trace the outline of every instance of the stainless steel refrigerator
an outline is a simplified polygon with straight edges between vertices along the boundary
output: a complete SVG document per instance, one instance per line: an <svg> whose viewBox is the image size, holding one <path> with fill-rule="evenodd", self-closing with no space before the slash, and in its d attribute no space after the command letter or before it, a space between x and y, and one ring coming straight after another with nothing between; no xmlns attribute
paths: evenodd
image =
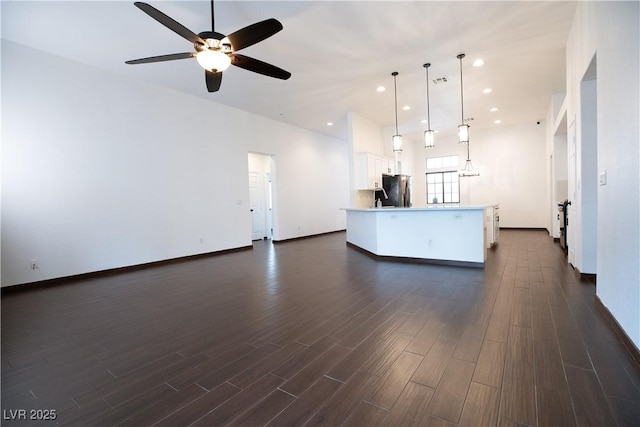
<svg viewBox="0 0 640 427"><path fill-rule="evenodd" d="M410 182L410 176L406 175L383 175L382 179L383 187L387 195L387 198L384 197L384 193L381 191L376 191L375 198L381 200L383 206L406 207L411 207Z"/></svg>

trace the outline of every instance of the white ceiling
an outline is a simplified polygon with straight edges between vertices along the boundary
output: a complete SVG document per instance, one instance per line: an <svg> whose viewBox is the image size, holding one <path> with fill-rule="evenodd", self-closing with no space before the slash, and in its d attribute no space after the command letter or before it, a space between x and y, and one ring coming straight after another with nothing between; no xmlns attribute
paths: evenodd
<svg viewBox="0 0 640 427"><path fill-rule="evenodd" d="M216 31L226 34L258 21L273 17L283 23L284 30L264 41L240 52L276 65L293 73L286 82L232 67L225 72L220 92L210 94L206 91L203 71L193 59L141 65L125 65L125 60L150 56L192 51L192 45L136 8L131 1L49 1L39 2L2 0L1 6L3 38L122 75L191 94L195 96L343 139L347 137L346 114L354 112L384 126L394 126L393 71L400 72L397 79L400 132L405 138L419 140L426 125L420 122L426 118L426 78L423 64L430 61L429 78L448 76L449 83L430 86L431 128L442 131L453 130L460 122L460 81L458 53L465 53L464 74L465 115L474 129L496 126L493 121L500 118L503 126L544 119L552 94L565 91L565 44L575 10L576 2L542 1L524 2L342 1L216 1ZM196 33L210 29L209 1L153 1L149 3ZM471 64L477 57L485 60L485 66L476 68ZM386 92L376 93L378 85L386 86ZM481 92L487 86L494 90L489 95ZM412 106L410 111L402 111L404 105ZM499 108L498 112L488 112L491 107Z"/></svg>

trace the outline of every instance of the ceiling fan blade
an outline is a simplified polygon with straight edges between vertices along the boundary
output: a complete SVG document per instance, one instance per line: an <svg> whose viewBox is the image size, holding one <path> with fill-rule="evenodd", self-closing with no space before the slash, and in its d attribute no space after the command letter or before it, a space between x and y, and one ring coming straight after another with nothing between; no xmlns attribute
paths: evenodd
<svg viewBox="0 0 640 427"><path fill-rule="evenodd" d="M166 27L177 33L179 35L195 44L196 43L201 44L205 44L204 40L187 28L162 12L147 3L141 2L135 2L134 5L154 19Z"/></svg>
<svg viewBox="0 0 640 427"><path fill-rule="evenodd" d="M218 91L221 85L222 76L222 72L211 72L205 69L205 76L206 84L208 92L214 92Z"/></svg>
<svg viewBox="0 0 640 427"><path fill-rule="evenodd" d="M227 36L231 43L234 51L240 50L257 43L275 34L284 28L278 20L271 18L245 27Z"/></svg>
<svg viewBox="0 0 640 427"><path fill-rule="evenodd" d="M195 56L195 54L190 52L185 53L180 53L149 57L138 59L125 61L126 64L138 64L159 62L175 60L186 59L191 58Z"/></svg>
<svg viewBox="0 0 640 427"><path fill-rule="evenodd" d="M271 77L287 80L292 74L280 68L262 61L240 54L232 54L232 65L234 65L244 69Z"/></svg>

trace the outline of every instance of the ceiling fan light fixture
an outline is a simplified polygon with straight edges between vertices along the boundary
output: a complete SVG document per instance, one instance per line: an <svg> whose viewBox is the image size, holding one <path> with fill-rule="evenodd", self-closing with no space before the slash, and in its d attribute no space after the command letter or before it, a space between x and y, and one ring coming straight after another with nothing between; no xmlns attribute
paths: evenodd
<svg viewBox="0 0 640 427"><path fill-rule="evenodd" d="M231 64L231 59L228 54L223 53L218 50L207 49L203 49L196 54L196 59L202 68L209 71L214 72L221 72L226 70Z"/></svg>
<svg viewBox="0 0 640 427"><path fill-rule="evenodd" d="M283 29L282 24L276 19L272 18L263 20L240 29L228 35L221 34L215 31L214 0L211 0L211 30L195 33L159 10L144 2L134 2L135 6L165 27L192 43L196 52L188 52L156 56L125 61L129 65L169 61L195 58L201 67L205 69L205 80L207 91L210 93L219 91L222 80L222 73L232 65L252 72L279 79L286 80L291 77L291 73L278 67L251 57L235 53L240 50L256 44L274 35Z"/></svg>

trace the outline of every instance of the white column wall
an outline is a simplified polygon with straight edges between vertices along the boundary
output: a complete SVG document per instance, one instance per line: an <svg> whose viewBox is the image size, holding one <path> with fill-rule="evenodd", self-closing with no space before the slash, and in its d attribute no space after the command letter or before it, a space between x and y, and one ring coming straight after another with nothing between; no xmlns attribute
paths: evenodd
<svg viewBox="0 0 640 427"><path fill-rule="evenodd" d="M582 174L607 171L607 185L597 187L597 230L580 230L576 247L581 248L591 243L583 239L583 233L597 234L597 295L637 347L640 346L640 172L640 79L639 75L640 29L640 4L636 2L579 2L567 45L567 117L576 117L576 130L581 130L580 85L593 59L597 60L597 171L584 170L585 165L579 164ZM576 267L582 271L584 267L582 257L576 257ZM584 143L578 133L577 142L579 148Z"/></svg>
<svg viewBox="0 0 640 427"><path fill-rule="evenodd" d="M383 138L382 128L375 123L353 112L348 112L347 117L349 140L349 158L350 172L349 176L350 200L349 207L368 207L373 205L373 191L356 190L355 183L355 154L361 152L367 152L384 157Z"/></svg>

